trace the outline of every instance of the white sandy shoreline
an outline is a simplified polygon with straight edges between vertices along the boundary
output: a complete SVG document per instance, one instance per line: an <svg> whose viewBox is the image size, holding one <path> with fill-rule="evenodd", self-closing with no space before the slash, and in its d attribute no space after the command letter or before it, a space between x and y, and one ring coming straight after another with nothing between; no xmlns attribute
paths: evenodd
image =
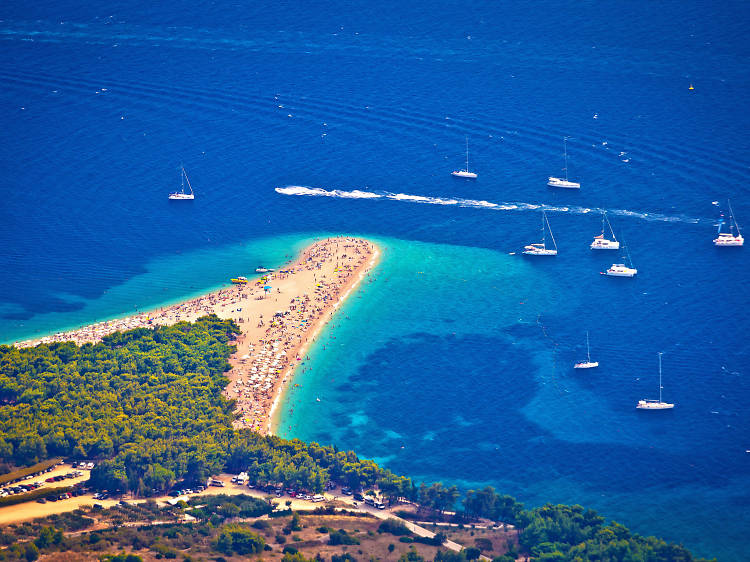
<svg viewBox="0 0 750 562"><path fill-rule="evenodd" d="M235 428L247 427L268 434L273 428L272 417L283 394L284 389L309 346L342 303L376 263L379 253L374 244L364 239L340 236L318 240L304 250L299 257L276 272L266 274L243 285L234 285L168 306L35 339L14 343L18 347L29 347L45 343L72 341L79 345L98 342L105 336L118 331L191 321L210 313L235 320L242 331L235 342L238 351L229 359L233 369L226 374L230 381L223 394L236 402Z"/></svg>

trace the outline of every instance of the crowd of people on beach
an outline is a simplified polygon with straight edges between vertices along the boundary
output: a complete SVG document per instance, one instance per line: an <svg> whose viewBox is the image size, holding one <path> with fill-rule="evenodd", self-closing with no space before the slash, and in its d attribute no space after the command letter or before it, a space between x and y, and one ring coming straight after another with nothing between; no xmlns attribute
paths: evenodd
<svg viewBox="0 0 750 562"><path fill-rule="evenodd" d="M264 433L270 430L270 416L282 389L319 329L331 316L335 308L365 269L373 264L374 246L365 240L347 237L335 237L318 241L308 248L296 262L288 264L277 272L270 272L251 283L234 285L181 303L123 318L111 320L33 340L15 343L16 347L29 347L46 343L72 341L77 344L96 343L110 333L138 328L153 328L159 325L169 325L182 321L191 321L210 313L237 321L241 331L236 340L237 352L230 360L232 368L227 374L230 382L225 391L226 397L235 400L237 417L234 425L238 428L250 428Z"/></svg>
<svg viewBox="0 0 750 562"><path fill-rule="evenodd" d="M228 395L237 401L238 418L235 422L235 427L248 427L260 432L268 431L268 423L274 401L278 398L280 386L286 383L293 369L302 359L303 350L313 337L319 327L318 323L329 311L353 279L353 275L365 264L372 251L371 245L359 239L328 239L312 246L304 255L299 263L279 274L280 278L286 278L302 271L314 271L312 294L306 293L296 295L289 300L286 309L277 311L263 325L265 329L258 349L248 348L247 353L239 357L230 376L231 383L228 389ZM340 254L335 251L343 248L347 250ZM330 271L326 275L325 264Z"/></svg>

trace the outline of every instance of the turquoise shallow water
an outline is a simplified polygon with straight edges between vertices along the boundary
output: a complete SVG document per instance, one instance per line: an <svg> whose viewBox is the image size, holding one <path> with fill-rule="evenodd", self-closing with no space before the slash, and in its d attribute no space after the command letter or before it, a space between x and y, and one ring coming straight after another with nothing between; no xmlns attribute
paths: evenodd
<svg viewBox="0 0 750 562"><path fill-rule="evenodd" d="M150 310L178 302L228 285L231 277L242 275L252 278L256 267L262 265L275 268L298 255L301 250L312 242L315 236L290 234L209 248L201 248L157 257L145 264L140 272L118 284L113 285L95 297L90 298L62 293L55 294L57 298L76 305L70 310L41 313L20 321L3 323L0 341L10 343L17 340L33 338L143 311Z"/></svg>
<svg viewBox="0 0 750 562"><path fill-rule="evenodd" d="M604 318L592 335L593 356L602 362L601 368L585 372L572 370L572 363L585 355L585 319L594 322L586 309L593 298L585 286L568 283L561 274L563 265L552 260L543 263L492 250L382 238L378 241L383 251L381 263L320 336L282 402L278 434L353 449L419 481L442 480L468 488L490 484L533 505L547 501L587 504L639 531L658 534L717 552L706 536L740 540L747 518L744 493L750 480L743 475L714 486L698 485L692 480L717 471L709 453L695 451L704 438L687 402L680 399L676 412L656 419L635 411L635 401L656 387L656 357L639 360L603 337L616 331ZM705 416L732 433L730 412ZM561 326L571 322L579 341L560 341ZM639 349L651 348L647 340L637 343ZM619 286L612 290L629 292L633 287ZM674 396L674 375L668 387Z"/></svg>

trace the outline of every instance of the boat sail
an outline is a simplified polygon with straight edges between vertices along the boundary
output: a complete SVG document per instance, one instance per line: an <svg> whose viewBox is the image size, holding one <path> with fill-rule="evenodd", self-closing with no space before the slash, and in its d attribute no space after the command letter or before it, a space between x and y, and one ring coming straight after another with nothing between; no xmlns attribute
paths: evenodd
<svg viewBox="0 0 750 562"><path fill-rule="evenodd" d="M557 255L557 246L548 221L545 210L542 210L542 243L533 243L525 246L522 253L526 255L534 255L553 256ZM549 230L550 237L554 248L546 248L546 230Z"/></svg>
<svg viewBox="0 0 750 562"><path fill-rule="evenodd" d="M469 171L469 163L468 140L468 136L466 136L466 169L464 170L454 171L450 174L456 177L469 178L473 179L477 178L477 174Z"/></svg>
<svg viewBox="0 0 750 562"><path fill-rule="evenodd" d="M587 330L586 334L587 344L587 360L585 361L576 363L574 366L575 369L585 369L594 368L599 366L599 362L592 362L590 356L589 337L589 333Z"/></svg>
<svg viewBox="0 0 750 562"><path fill-rule="evenodd" d="M636 408L643 410L661 410L674 408L674 403L667 403L662 401L662 365L661 358L662 354L661 351L658 355L659 359L659 400L649 399L643 399L638 401Z"/></svg>
<svg viewBox="0 0 750 562"><path fill-rule="evenodd" d="M628 265L622 263L614 264L604 272L599 272L603 275L621 277L634 277L638 273L637 269L633 267L629 252L625 246Z"/></svg>
<svg viewBox="0 0 750 562"><path fill-rule="evenodd" d="M729 232L721 232L722 226L726 223L722 216L719 221L717 234L718 234L717 238L713 240L714 246L725 247L735 247L744 245L744 239L741 234L739 227L733 214L730 201L728 199L729 217L728 223L729 225ZM735 236L734 229L738 232Z"/></svg>
<svg viewBox="0 0 750 562"><path fill-rule="evenodd" d="M570 182L568 178L567 155L567 149L566 147L567 137L563 137L564 145L564 160L565 166L563 169L565 173L565 179L550 176L548 179L548 186L553 187L557 187L573 189L580 189L580 183L571 181Z"/></svg>
<svg viewBox="0 0 750 562"><path fill-rule="evenodd" d="M590 249L595 250L615 250L619 249L620 245L619 241L617 241L613 230L611 224L608 219L605 210L602 213L602 231L600 235L596 236L590 246ZM608 226L611 234L612 240L605 238L605 221Z"/></svg>
<svg viewBox="0 0 750 562"><path fill-rule="evenodd" d="M170 193L168 197L170 201L171 200L194 200L194 194L193 190L186 173L184 167L181 166L181 190L177 192ZM185 193L184 187L186 182L190 190L190 193Z"/></svg>

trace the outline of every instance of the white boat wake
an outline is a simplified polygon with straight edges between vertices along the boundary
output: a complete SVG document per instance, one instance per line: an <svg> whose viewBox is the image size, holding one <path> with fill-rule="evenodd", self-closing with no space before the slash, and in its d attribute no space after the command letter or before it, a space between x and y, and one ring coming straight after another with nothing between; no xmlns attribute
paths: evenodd
<svg viewBox="0 0 750 562"><path fill-rule="evenodd" d="M321 188L294 185L274 188L276 192L283 195L295 196L326 197L349 199L367 199L374 200L378 199L437 205L455 205L459 207L476 208L503 211L520 211L543 210L550 212L555 212L577 214L600 213L606 210L608 214L642 219L649 221L699 223L701 219L684 216L672 216L656 213L647 213L621 209L606 209L577 206L562 206L542 205L520 202L491 202L487 201L461 198L447 198L380 191L346 190L335 189L329 190Z"/></svg>

